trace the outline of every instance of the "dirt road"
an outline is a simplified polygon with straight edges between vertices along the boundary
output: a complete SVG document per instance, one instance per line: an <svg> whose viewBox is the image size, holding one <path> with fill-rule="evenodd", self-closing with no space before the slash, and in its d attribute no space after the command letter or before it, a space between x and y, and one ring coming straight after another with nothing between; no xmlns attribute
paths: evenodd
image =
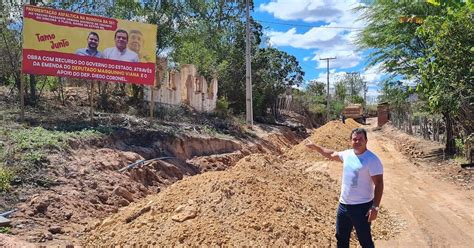
<svg viewBox="0 0 474 248"><path fill-rule="evenodd" d="M376 240L376 247L473 247L474 241L474 233L472 229L474 225L474 192L464 190L451 183L442 181L426 173L426 171L416 166L403 154L396 150L394 141L382 136L379 132L368 132L368 148L376 153L382 160L384 167L384 193L382 201L382 205L398 216L404 224L401 233L391 240ZM330 175L340 180L341 172L338 163L329 162L328 167Z"/></svg>
<svg viewBox="0 0 474 248"><path fill-rule="evenodd" d="M474 225L474 196L473 191L465 191L447 182L437 179L416 167L402 154L395 149L393 142L372 131L369 135L369 148L379 155L384 164L385 191L382 204L391 210L399 213L406 223L406 227L401 234L392 240L378 242L377 247L472 247L474 240L474 233L472 229Z"/></svg>
<svg viewBox="0 0 474 248"><path fill-rule="evenodd" d="M368 132L368 148L376 153L382 160L384 167L384 193L382 201L382 205L398 216L404 224L401 233L391 240L376 240L376 247L472 247L474 242L474 233L472 229L474 225L474 192L464 190L448 182L441 181L426 173L426 171L416 166L403 154L396 150L394 141L382 136L380 132ZM332 177L339 180L341 175L340 163L328 162L327 167ZM372 125L366 128L370 129L375 126Z"/></svg>

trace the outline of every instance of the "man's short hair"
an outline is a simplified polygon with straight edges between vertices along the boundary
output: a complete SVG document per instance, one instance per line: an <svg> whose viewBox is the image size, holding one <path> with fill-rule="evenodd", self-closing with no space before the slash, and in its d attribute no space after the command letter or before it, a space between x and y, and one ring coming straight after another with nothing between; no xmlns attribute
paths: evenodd
<svg viewBox="0 0 474 248"><path fill-rule="evenodd" d="M98 40L100 39L98 33L92 31L92 32L89 33L87 37L89 38L90 35L92 35L96 36Z"/></svg>
<svg viewBox="0 0 474 248"><path fill-rule="evenodd" d="M350 138L351 140L354 133L357 134L363 134L366 140L367 140L367 133L365 129L363 128L356 128L352 130L350 136Z"/></svg>
<svg viewBox="0 0 474 248"><path fill-rule="evenodd" d="M114 38L116 38L118 32L119 33L125 33L127 36L127 41L129 36L127 31L122 29L118 29L115 33Z"/></svg>
<svg viewBox="0 0 474 248"><path fill-rule="evenodd" d="M138 30L134 29L135 30L130 30L130 35L133 34L138 34L142 36L143 36L142 32Z"/></svg>

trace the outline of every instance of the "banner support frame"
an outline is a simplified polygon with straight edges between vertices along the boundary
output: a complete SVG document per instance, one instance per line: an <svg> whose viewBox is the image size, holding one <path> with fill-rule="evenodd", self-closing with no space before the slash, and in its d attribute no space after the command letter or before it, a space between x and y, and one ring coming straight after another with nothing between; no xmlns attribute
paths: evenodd
<svg viewBox="0 0 474 248"><path fill-rule="evenodd" d="M90 121L93 121L94 109L94 88L95 80L88 80L90 83L90 91L89 98L90 104L90 114L89 112Z"/></svg>
<svg viewBox="0 0 474 248"><path fill-rule="evenodd" d="M25 74L21 72L20 73L20 87L19 91L20 103L20 122L24 122L25 118L25 107L24 90L24 78Z"/></svg>
<svg viewBox="0 0 474 248"><path fill-rule="evenodd" d="M154 86L150 86L150 118L153 118L154 116L154 106L155 108L154 99Z"/></svg>

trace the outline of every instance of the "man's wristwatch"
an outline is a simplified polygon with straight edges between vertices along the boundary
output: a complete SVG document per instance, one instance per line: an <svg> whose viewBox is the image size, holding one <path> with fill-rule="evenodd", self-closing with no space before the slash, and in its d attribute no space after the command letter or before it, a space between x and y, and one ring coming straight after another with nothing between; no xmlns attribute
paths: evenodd
<svg viewBox="0 0 474 248"><path fill-rule="evenodd" d="M371 209L373 209L377 211L378 212L379 211L379 207L375 206L371 206Z"/></svg>

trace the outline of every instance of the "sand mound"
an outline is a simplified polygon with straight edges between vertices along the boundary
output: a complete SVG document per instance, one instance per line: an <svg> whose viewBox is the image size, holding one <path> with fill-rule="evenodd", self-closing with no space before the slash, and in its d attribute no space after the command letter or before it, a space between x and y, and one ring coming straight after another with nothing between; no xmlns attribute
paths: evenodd
<svg viewBox="0 0 474 248"><path fill-rule="evenodd" d="M254 246L275 245L297 245L310 244L325 246L330 245L334 227L333 209L337 200L336 186L327 174L320 173L317 180L309 180L293 167L292 162L273 156L258 154L249 156L238 162L236 166L224 172L211 172L188 178L176 183L157 195L149 197L137 204L131 206L103 221L87 240L86 245L158 245L164 244L177 245L250 245Z"/></svg>
<svg viewBox="0 0 474 248"><path fill-rule="evenodd" d="M244 157L233 167L225 171L211 172L185 178L156 195L149 196L142 201L132 204L121 211L90 228L92 231L85 241L85 246L150 245L184 245L188 246L203 245L256 246L299 246L308 245L320 247L334 244L335 213L339 194L339 186L324 170L308 170L316 160L323 160L313 152L309 152L301 143L291 149L284 155L279 156L256 154ZM335 120L316 130L310 138L321 145L338 150L346 149L349 145L348 140L351 129L359 125L348 120L345 125ZM387 237L394 234L389 231L394 219L382 209L382 217L376 222L374 234L376 238Z"/></svg>
<svg viewBox="0 0 474 248"><path fill-rule="evenodd" d="M355 121L354 119L350 118L345 120L345 125L350 128L352 129L356 128L361 127L361 124Z"/></svg>
<svg viewBox="0 0 474 248"><path fill-rule="evenodd" d="M347 149L350 147L350 142L349 138L351 131L355 128L360 127L360 125L352 119L347 119L345 125L340 121L332 121L324 125L319 128L314 130L313 134L308 138L315 143L327 148L339 151ZM287 154L295 159L298 159L306 161L316 161L322 160L326 159L316 152L308 152L304 141L291 149Z"/></svg>

